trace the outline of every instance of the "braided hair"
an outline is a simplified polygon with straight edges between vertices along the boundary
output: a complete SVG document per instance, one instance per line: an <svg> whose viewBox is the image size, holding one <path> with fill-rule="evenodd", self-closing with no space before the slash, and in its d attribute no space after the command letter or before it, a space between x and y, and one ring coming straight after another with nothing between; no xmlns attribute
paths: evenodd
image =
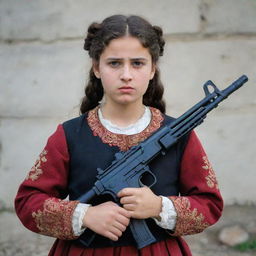
<svg viewBox="0 0 256 256"><path fill-rule="evenodd" d="M147 21L139 16L135 16L113 15L103 20L103 23L93 23L89 26L86 37L84 41L84 50L88 51L89 55L94 61L99 62L100 57L105 48L107 47L111 40L119 38L128 35L135 37L139 40L144 47L148 49L152 58L152 62L156 65L160 56L164 55L163 54L165 42L163 38L163 33L161 28L157 26L153 26ZM96 77L93 71L93 68L90 69L88 82L85 88L85 95L82 100L79 112L84 113L96 107L103 98L104 92L101 80ZM164 100L162 99L164 91L163 85L160 79L160 73L157 65L154 77L149 82L148 88L143 97L143 105L154 107L158 109L163 113L165 113L166 108Z"/></svg>

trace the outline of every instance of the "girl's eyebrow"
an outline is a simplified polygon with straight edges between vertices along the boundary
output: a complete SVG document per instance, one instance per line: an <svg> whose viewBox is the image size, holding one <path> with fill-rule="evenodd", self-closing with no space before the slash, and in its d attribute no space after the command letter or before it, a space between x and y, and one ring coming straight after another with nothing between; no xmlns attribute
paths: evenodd
<svg viewBox="0 0 256 256"><path fill-rule="evenodd" d="M107 61L113 61L111 60L117 61L121 61L123 59L121 58L113 57L109 57L108 56Z"/></svg>
<svg viewBox="0 0 256 256"><path fill-rule="evenodd" d="M148 61L148 59L144 57L138 57L136 58L131 58L131 60L136 61Z"/></svg>

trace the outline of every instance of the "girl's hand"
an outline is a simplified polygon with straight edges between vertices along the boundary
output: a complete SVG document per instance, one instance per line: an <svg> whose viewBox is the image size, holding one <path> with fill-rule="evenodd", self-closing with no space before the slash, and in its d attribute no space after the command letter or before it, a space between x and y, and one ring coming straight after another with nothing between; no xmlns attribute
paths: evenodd
<svg viewBox="0 0 256 256"><path fill-rule="evenodd" d="M150 188L146 187L141 187L143 188L125 188L123 189L117 194L120 199L120 201L124 208L125 209L130 212L132 218L143 219L150 218L148 217L153 217L158 218L162 208L162 201L161 197L156 195L152 192Z"/></svg>
<svg viewBox="0 0 256 256"><path fill-rule="evenodd" d="M130 218L130 213L126 210L113 202L109 201L96 206L91 206L87 211L84 217L83 221L83 225L88 228L99 234L108 238L116 242L118 239L126 229L129 224Z"/></svg>

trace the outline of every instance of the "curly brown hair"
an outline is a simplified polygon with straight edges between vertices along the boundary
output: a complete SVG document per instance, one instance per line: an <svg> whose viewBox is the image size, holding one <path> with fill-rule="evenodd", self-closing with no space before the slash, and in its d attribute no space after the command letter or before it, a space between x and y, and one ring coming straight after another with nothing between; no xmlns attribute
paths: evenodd
<svg viewBox="0 0 256 256"><path fill-rule="evenodd" d="M143 46L148 49L152 57L152 61L156 66L156 71L154 77L150 81L146 92L143 97L143 105L154 107L158 109L163 113L165 113L166 107L163 98L164 88L160 78L160 74L157 64L159 57L163 55L165 42L163 38L163 33L161 28L157 26L153 26L142 17L136 16L113 15L103 20L103 23L93 23L89 26L84 43L84 50L88 51L89 55L94 61L98 62L103 51L107 47L111 40L125 36L127 33L132 36L138 38ZM104 93L103 87L100 79L99 79L94 75L93 68L90 69L88 82L85 88L85 95L82 100L79 112L84 113L98 106L103 97Z"/></svg>

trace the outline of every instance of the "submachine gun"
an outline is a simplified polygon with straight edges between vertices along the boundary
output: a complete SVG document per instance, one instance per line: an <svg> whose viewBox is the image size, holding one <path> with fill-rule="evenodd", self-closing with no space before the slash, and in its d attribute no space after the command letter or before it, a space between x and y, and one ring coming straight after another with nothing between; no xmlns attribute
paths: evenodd
<svg viewBox="0 0 256 256"><path fill-rule="evenodd" d="M193 129L203 122L208 112L217 107L219 103L228 97L232 93L243 85L248 81L248 77L244 74L224 90L219 90L212 81L207 81L203 87L205 94L204 98L170 124L159 129L148 138L136 146L131 147L128 151L115 153L115 159L110 166L103 170L99 168L97 169L98 173L96 181L93 188L79 198L77 199L82 203L86 203L96 195L107 194L111 194L117 203L119 203L117 193L124 188L129 187L141 187L145 185L152 187L157 181L155 176L150 170L148 165L154 158L160 154L163 154L183 136L187 134ZM154 236L150 231L145 221L140 219L131 219L130 224L131 231L139 249L144 247L156 241ZM148 175L152 183L150 184L143 184L142 179L144 175ZM92 241L93 237L90 238Z"/></svg>

